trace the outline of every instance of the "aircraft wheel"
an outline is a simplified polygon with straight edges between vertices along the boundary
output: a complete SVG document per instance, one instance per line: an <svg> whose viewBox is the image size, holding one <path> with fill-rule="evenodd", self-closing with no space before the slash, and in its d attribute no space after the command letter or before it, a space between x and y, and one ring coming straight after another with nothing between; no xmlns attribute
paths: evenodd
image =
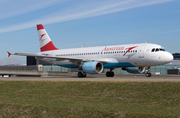
<svg viewBox="0 0 180 118"><path fill-rule="evenodd" d="M108 71L107 73L106 71L106 76L109 77L114 77L114 72L112 72Z"/></svg>
<svg viewBox="0 0 180 118"><path fill-rule="evenodd" d="M83 77L83 73L82 72L78 72L78 76L79 78Z"/></svg>
<svg viewBox="0 0 180 118"><path fill-rule="evenodd" d="M108 72L110 71L106 72L106 77L110 77L110 72Z"/></svg>
<svg viewBox="0 0 180 118"><path fill-rule="evenodd" d="M145 76L147 77L151 77L151 73L146 73Z"/></svg>
<svg viewBox="0 0 180 118"><path fill-rule="evenodd" d="M148 73L148 77L151 77L151 73Z"/></svg>
<svg viewBox="0 0 180 118"><path fill-rule="evenodd" d="M86 77L88 75L85 73L83 73L83 77Z"/></svg>
<svg viewBox="0 0 180 118"><path fill-rule="evenodd" d="M114 72L110 72L111 77L114 77Z"/></svg>
<svg viewBox="0 0 180 118"><path fill-rule="evenodd" d="M79 73L78 71L78 77L81 78L82 77L86 77L87 75L87 74L82 72L81 70Z"/></svg>

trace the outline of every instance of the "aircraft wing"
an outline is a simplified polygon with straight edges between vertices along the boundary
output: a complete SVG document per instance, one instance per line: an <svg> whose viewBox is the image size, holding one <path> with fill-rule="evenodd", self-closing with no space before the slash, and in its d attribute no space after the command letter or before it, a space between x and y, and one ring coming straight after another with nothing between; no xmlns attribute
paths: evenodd
<svg viewBox="0 0 180 118"><path fill-rule="evenodd" d="M57 57L45 55L34 54L22 53L9 53L8 51L8 57L10 57L10 55L15 55L24 56L28 56L35 57L43 59L44 58L48 58L55 59L59 61L68 60L74 62L74 61L78 62L85 61L83 62L94 61L99 61L103 63L105 63L117 61L117 60L112 59L114 58L108 58L96 59L92 59L80 58L76 58L72 57L74 58L68 57Z"/></svg>
<svg viewBox="0 0 180 118"><path fill-rule="evenodd" d="M24 56L28 56L40 58L42 59L43 58L50 58L60 60L68 60L77 61L81 61L84 59L80 58L69 58L65 57L67 58L63 57L58 57L43 55L35 54L21 53L12 53L12 54L8 52L8 57L10 57L10 55L15 55Z"/></svg>

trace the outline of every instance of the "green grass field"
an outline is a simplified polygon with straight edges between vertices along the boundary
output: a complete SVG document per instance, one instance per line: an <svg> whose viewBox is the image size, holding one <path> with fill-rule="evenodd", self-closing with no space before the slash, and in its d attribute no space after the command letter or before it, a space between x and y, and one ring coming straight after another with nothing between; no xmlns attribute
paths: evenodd
<svg viewBox="0 0 180 118"><path fill-rule="evenodd" d="M180 83L172 82L77 82L43 81L0 81L0 117L65 117L128 117L150 118L154 117L180 117Z"/></svg>

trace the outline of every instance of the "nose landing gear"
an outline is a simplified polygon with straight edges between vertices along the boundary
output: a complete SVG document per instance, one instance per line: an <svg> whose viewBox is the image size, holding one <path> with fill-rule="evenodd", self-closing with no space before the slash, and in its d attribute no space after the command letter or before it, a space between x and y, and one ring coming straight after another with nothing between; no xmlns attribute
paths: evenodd
<svg viewBox="0 0 180 118"><path fill-rule="evenodd" d="M147 77L151 77L151 73L145 73L146 78Z"/></svg>
<svg viewBox="0 0 180 118"><path fill-rule="evenodd" d="M146 77L151 77L151 75L150 70L149 72L150 67L146 67L145 74Z"/></svg>

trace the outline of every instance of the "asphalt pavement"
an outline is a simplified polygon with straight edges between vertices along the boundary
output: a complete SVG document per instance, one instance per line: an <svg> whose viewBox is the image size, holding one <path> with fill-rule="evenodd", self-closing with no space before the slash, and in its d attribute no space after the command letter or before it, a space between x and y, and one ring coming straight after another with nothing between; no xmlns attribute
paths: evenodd
<svg viewBox="0 0 180 118"><path fill-rule="evenodd" d="M108 77L102 76L89 76L85 78L79 78L75 76L71 76L63 75L61 76L56 76L40 77L0 77L0 81L101 81L118 82L123 82L130 81L141 82L145 81L144 82L148 81L151 82L180 82L180 76L155 76L149 77L133 75L123 76Z"/></svg>

